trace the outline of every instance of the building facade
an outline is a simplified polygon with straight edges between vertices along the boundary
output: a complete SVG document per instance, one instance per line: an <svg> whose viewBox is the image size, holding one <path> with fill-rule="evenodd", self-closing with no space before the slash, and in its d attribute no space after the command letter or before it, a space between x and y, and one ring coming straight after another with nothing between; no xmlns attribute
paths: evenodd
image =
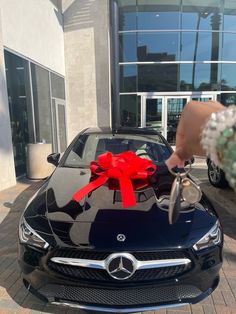
<svg viewBox="0 0 236 314"><path fill-rule="evenodd" d="M86 127L111 125L115 128L129 126L141 127L149 126L158 130L174 145L177 124L184 106L191 99L206 101L211 99L218 100L227 105L236 103L236 2L232 0L124 0L0 0L0 67L1 71L0 84L0 191L15 184L16 178L26 174L27 143L51 142L53 152L63 152L66 146L80 130Z"/></svg>
<svg viewBox="0 0 236 314"><path fill-rule="evenodd" d="M53 143L55 135L51 126L53 117L52 106L64 115L65 94L64 83L65 72L64 51L64 39L62 17L56 2L46 1L30 1L0 0L0 63L1 67L0 110L0 190L4 189L15 184L16 178L26 173L26 151L27 143L42 142L42 141ZM61 145L65 145L65 139L63 138ZM65 137L65 131L61 137Z"/></svg>
<svg viewBox="0 0 236 314"><path fill-rule="evenodd" d="M236 40L236 2L232 0L168 0L164 1L146 0L120 0L114 3L113 8L117 15L116 26L117 31L115 39L120 52L117 56L117 71L119 71L119 105L117 106L119 114L119 121L120 125L150 126L160 130L170 143L174 144L176 129L182 109L189 99L204 101L211 100L218 100L227 105L235 102L236 76L235 78L236 60L235 46Z"/></svg>

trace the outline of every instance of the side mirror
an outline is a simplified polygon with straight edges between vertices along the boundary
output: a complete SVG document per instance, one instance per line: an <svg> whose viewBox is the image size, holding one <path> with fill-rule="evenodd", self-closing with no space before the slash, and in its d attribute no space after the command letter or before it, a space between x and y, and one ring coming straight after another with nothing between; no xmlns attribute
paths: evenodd
<svg viewBox="0 0 236 314"><path fill-rule="evenodd" d="M47 161L47 162L52 164L57 167L59 163L60 155L60 153L53 153L49 155L48 154Z"/></svg>

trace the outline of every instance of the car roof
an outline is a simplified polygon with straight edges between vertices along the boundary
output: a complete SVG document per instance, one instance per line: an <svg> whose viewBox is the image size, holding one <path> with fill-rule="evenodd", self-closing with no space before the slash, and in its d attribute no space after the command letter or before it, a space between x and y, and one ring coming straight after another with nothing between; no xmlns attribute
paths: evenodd
<svg viewBox="0 0 236 314"><path fill-rule="evenodd" d="M95 128L88 128L85 130L84 130L83 134L103 133L114 134L131 134L150 135L157 135L161 136L161 134L155 130L151 128L127 127L122 127L115 129L110 128L112 127L97 127Z"/></svg>

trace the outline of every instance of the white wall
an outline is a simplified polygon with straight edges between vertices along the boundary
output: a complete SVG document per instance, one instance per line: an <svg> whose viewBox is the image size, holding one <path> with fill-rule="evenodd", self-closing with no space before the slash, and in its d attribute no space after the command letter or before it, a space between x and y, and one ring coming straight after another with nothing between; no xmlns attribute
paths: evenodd
<svg viewBox="0 0 236 314"><path fill-rule="evenodd" d="M4 58L2 42L1 29L1 18L0 21L0 175L0 191L12 186L16 183L14 164L11 135L10 121L8 103L7 91L5 71Z"/></svg>
<svg viewBox="0 0 236 314"><path fill-rule="evenodd" d="M65 76L64 55L64 41L62 21L62 15L53 4L50 0L0 0L0 5L2 20L2 29L3 45L8 48L21 54Z"/></svg>

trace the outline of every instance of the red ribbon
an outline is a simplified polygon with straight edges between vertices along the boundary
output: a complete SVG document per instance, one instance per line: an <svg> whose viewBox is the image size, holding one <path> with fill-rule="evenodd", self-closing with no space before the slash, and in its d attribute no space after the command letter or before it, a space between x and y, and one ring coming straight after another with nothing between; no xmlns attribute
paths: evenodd
<svg viewBox="0 0 236 314"><path fill-rule="evenodd" d="M97 161L91 161L90 166L91 172L98 177L82 188L73 195L73 200L79 201L89 193L94 190L108 181L109 187L111 189L118 189L114 184L114 180L107 181L110 179L114 179L118 180L119 188L121 192L122 200L122 204L124 208L136 205L136 201L134 193L134 188L139 189L148 186L148 177L155 173L156 167L151 161L147 159L141 158L131 151L128 151L120 154L114 155L109 152L99 155Z"/></svg>

